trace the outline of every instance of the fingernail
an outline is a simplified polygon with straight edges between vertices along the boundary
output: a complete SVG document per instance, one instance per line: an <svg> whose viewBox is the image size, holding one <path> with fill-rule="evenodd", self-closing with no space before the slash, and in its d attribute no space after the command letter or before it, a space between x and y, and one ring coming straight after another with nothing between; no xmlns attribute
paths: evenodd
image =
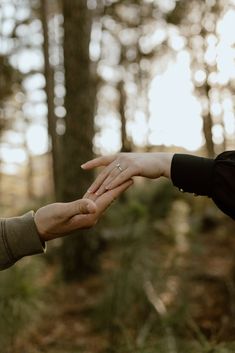
<svg viewBox="0 0 235 353"><path fill-rule="evenodd" d="M83 164L82 163L81 168L84 168L85 165Z"/></svg>

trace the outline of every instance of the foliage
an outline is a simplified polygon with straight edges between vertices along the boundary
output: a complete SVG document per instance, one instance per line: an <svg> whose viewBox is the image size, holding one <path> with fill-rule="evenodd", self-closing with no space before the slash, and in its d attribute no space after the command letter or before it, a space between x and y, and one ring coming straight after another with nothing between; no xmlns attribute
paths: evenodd
<svg viewBox="0 0 235 353"><path fill-rule="evenodd" d="M125 202L119 202L110 211L104 222L105 226L103 235L108 242L109 246L104 258L104 291L94 312L94 321L99 332L106 332L107 338L109 342L107 352L158 352L162 353L189 352L212 352L216 353L232 352L233 346L220 344L217 340L211 339L196 318L192 301L192 283L197 286L197 273L204 272L199 263L197 269L191 263L193 258L197 260L204 251L200 234L203 230L209 214L213 214L212 219L219 217L211 203L201 203L201 200L189 198L187 194L176 193L168 183L162 182L149 185L144 184L129 194ZM212 222L207 230L215 228Z"/></svg>
<svg viewBox="0 0 235 353"><path fill-rule="evenodd" d="M18 336L24 332L24 329L28 329L38 317L40 307L41 309L42 287L38 286L39 277L42 273L43 267L40 261L34 259L29 262L22 263L0 273L0 313L1 311L0 320L0 343L2 351L11 353Z"/></svg>

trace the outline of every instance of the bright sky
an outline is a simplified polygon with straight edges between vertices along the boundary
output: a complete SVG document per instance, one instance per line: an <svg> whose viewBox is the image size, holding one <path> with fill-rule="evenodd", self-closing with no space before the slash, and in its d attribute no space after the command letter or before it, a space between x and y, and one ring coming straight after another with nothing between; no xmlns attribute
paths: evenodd
<svg viewBox="0 0 235 353"><path fill-rule="evenodd" d="M131 134L135 144L141 146L146 144L146 139L149 144L155 145L178 146L183 147L191 151L196 150L202 145L202 120L200 114L200 106L192 92L193 87L190 79L189 56L187 52L183 51L177 55L176 61L170 62L168 68L163 74L159 75L154 78L150 87L149 100L150 119L147 126L145 116L142 111L137 111L133 119L128 124L128 132ZM101 120L100 125L104 126L101 132L95 140L100 149L104 153L109 153L116 152L120 147L120 123L115 117L109 114L106 123Z"/></svg>
<svg viewBox="0 0 235 353"><path fill-rule="evenodd" d="M186 51L182 51L177 56L175 63L171 63L165 73L153 80L150 93L150 109L151 113L150 124L151 133L150 138L150 143L160 145L162 144L168 146L181 146L192 151L198 149L202 143L202 135L201 131L202 127L202 120L200 116L200 106L196 99L191 92L193 88L190 79L190 68L189 70L190 60L189 55Z"/></svg>

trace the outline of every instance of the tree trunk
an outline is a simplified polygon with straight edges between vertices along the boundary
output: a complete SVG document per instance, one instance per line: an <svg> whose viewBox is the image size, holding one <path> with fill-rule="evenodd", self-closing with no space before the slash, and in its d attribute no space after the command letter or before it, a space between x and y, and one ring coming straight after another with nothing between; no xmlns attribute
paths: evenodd
<svg viewBox="0 0 235 353"><path fill-rule="evenodd" d="M93 172L84 172L79 165L93 157L92 144L94 133L95 86L91 71L89 56L89 48L92 19L92 13L88 9L86 0L63 0L64 20L64 52L65 74L66 90L65 105L67 112L65 120L66 127L66 131L63 137L63 199L65 202L74 200L82 197L92 182L94 177ZM97 244L97 238L90 235L88 231L83 231L79 230L69 239L65 239L63 246L63 268L65 279L72 280L85 275L95 268L96 264Z"/></svg>
<svg viewBox="0 0 235 353"><path fill-rule="evenodd" d="M28 161L26 169L27 190L27 198L30 202L31 201L35 198L34 191L34 183L33 163L33 159L31 154L27 147L26 148L27 157Z"/></svg>
<svg viewBox="0 0 235 353"><path fill-rule="evenodd" d="M48 114L48 133L52 158L53 175L54 189L55 196L58 201L61 197L61 192L60 177L61 171L60 160L60 154L59 137L56 132L56 117L54 111L54 72L50 64L49 59L49 45L48 22L48 5L47 0L41 0L41 18L43 30L44 40L43 46L44 60L44 72L46 83L45 89L47 98Z"/></svg>
<svg viewBox="0 0 235 353"><path fill-rule="evenodd" d="M208 113L207 114L203 116L203 130L205 138L206 144L207 156L213 158L215 155L215 151L214 144L212 136L212 130L213 124L212 117L210 111L210 109L208 109ZM205 89L206 96L208 100L209 102L210 100L209 94L210 90L210 85L207 83L206 82Z"/></svg>
<svg viewBox="0 0 235 353"><path fill-rule="evenodd" d="M214 144L212 138L212 132L211 130L213 125L212 124L211 114L209 113L205 116L203 116L203 130L205 138L206 144L206 146L207 156L213 158L215 154L214 148Z"/></svg>
<svg viewBox="0 0 235 353"><path fill-rule="evenodd" d="M121 119L121 136L122 146L121 151L124 152L131 152L131 144L129 139L127 135L126 120L125 108L126 106L126 95L124 85L124 83L122 79L118 84L119 98L119 112Z"/></svg>

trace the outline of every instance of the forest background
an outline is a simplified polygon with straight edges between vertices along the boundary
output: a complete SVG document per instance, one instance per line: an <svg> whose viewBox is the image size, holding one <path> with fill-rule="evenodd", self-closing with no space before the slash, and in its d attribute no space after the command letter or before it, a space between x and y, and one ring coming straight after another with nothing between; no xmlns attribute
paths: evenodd
<svg viewBox="0 0 235 353"><path fill-rule="evenodd" d="M132 151L167 151L192 153L213 158L221 152L235 147L235 0L230 0L36 0L0 0L0 205L1 217L12 217L54 201L68 201L81 198L98 172L84 172L79 166L96 155ZM56 240L48 244L47 254L22 260L12 268L0 273L0 342L2 352L92 353L105 352L177 353L200 352L229 353L235 352L235 255L234 222L220 212L209 199L181 193L166 180L148 181L137 178L134 186L111 207L96 227L88 231L80 231L62 240Z"/></svg>

